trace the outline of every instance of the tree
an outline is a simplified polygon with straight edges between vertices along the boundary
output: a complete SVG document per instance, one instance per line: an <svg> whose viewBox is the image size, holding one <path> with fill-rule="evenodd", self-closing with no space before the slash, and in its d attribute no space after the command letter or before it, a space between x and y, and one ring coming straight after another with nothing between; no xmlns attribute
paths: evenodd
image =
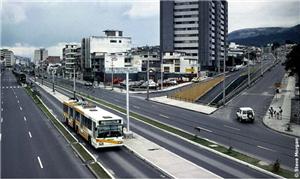
<svg viewBox="0 0 300 179"><path fill-rule="evenodd" d="M276 40L275 43L274 41L271 48L272 50L273 51L281 46L280 45Z"/></svg>
<svg viewBox="0 0 300 179"><path fill-rule="evenodd" d="M300 63L300 44L296 44L298 45L294 46L290 53L286 55L287 60L284 62L285 68L289 73L289 76L292 76L297 75L298 78L295 79L298 79L298 86L299 84Z"/></svg>

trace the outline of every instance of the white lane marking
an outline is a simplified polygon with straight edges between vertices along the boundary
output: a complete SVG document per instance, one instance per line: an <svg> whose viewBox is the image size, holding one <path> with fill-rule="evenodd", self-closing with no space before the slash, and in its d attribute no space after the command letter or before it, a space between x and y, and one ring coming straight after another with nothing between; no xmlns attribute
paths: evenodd
<svg viewBox="0 0 300 179"><path fill-rule="evenodd" d="M197 129L201 131L202 130L208 132L213 132L211 130L201 127L196 127Z"/></svg>
<svg viewBox="0 0 300 179"><path fill-rule="evenodd" d="M233 127L225 125L223 126L231 129L238 130L239 131L241 129Z"/></svg>
<svg viewBox="0 0 300 179"><path fill-rule="evenodd" d="M24 121L26 121L27 120L25 116L24 117Z"/></svg>
<svg viewBox="0 0 300 179"><path fill-rule="evenodd" d="M28 133L30 138L32 138L31 132L29 131Z"/></svg>
<svg viewBox="0 0 300 179"><path fill-rule="evenodd" d="M3 117L1 117L1 124L3 121Z"/></svg>
<svg viewBox="0 0 300 179"><path fill-rule="evenodd" d="M20 105L20 109L22 112L22 107Z"/></svg>
<svg viewBox="0 0 300 179"><path fill-rule="evenodd" d="M266 147L260 146L256 146L259 148L270 151L275 152L277 151Z"/></svg>
<svg viewBox="0 0 300 179"><path fill-rule="evenodd" d="M140 109L140 107L133 105L133 108Z"/></svg>
<svg viewBox="0 0 300 179"><path fill-rule="evenodd" d="M39 162L41 168L43 168L43 167L40 157L38 156L37 158Z"/></svg>
<svg viewBox="0 0 300 179"><path fill-rule="evenodd" d="M19 103L19 100L17 100L17 103Z"/></svg>
<svg viewBox="0 0 300 179"><path fill-rule="evenodd" d="M165 118L168 118L169 120L169 117L161 114L158 115Z"/></svg>
<svg viewBox="0 0 300 179"><path fill-rule="evenodd" d="M1 110L3 111L3 107Z"/></svg>
<svg viewBox="0 0 300 179"><path fill-rule="evenodd" d="M2 138L2 134L0 132L0 142Z"/></svg>

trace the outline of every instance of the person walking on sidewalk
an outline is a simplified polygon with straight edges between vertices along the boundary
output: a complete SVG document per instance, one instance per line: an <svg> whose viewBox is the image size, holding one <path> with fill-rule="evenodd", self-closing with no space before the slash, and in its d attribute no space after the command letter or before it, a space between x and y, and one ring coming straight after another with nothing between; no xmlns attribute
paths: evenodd
<svg viewBox="0 0 300 179"><path fill-rule="evenodd" d="M269 119L270 117L273 118L273 107L270 107L269 110Z"/></svg>
<svg viewBox="0 0 300 179"><path fill-rule="evenodd" d="M282 115L283 111L281 107L279 107L279 119L282 120Z"/></svg>

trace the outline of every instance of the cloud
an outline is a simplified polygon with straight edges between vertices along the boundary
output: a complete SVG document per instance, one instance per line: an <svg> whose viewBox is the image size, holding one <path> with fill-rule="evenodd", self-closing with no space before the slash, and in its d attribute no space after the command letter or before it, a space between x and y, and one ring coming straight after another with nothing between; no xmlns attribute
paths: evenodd
<svg viewBox="0 0 300 179"><path fill-rule="evenodd" d="M1 13L3 22L7 24L18 24L26 20L27 19L26 10L26 5L25 7L23 3L16 3L4 2L2 5L2 11Z"/></svg>
<svg viewBox="0 0 300 179"><path fill-rule="evenodd" d="M129 10L124 13L124 15L130 16L129 17L134 19L135 18L147 18L159 15L159 0L148 0L144 1L136 1L132 2Z"/></svg>

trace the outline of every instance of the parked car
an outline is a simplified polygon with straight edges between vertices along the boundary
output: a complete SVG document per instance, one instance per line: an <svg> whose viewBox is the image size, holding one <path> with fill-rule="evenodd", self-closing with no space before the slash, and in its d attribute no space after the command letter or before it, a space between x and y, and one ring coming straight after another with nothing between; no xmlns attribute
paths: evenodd
<svg viewBox="0 0 300 179"><path fill-rule="evenodd" d="M154 81L150 79L149 82L149 88L157 88L158 86L158 84L154 82ZM141 87L145 87L143 88L147 87L148 83L148 81L144 82L144 83L139 86Z"/></svg>
<svg viewBox="0 0 300 179"><path fill-rule="evenodd" d="M93 86L93 83L89 82L85 82L84 85L85 86Z"/></svg>
<svg viewBox="0 0 300 179"><path fill-rule="evenodd" d="M252 123L254 122L255 118L255 114L253 109L249 107L240 107L236 114L237 116L238 121L242 122L246 121L244 122L248 122L248 121Z"/></svg>

